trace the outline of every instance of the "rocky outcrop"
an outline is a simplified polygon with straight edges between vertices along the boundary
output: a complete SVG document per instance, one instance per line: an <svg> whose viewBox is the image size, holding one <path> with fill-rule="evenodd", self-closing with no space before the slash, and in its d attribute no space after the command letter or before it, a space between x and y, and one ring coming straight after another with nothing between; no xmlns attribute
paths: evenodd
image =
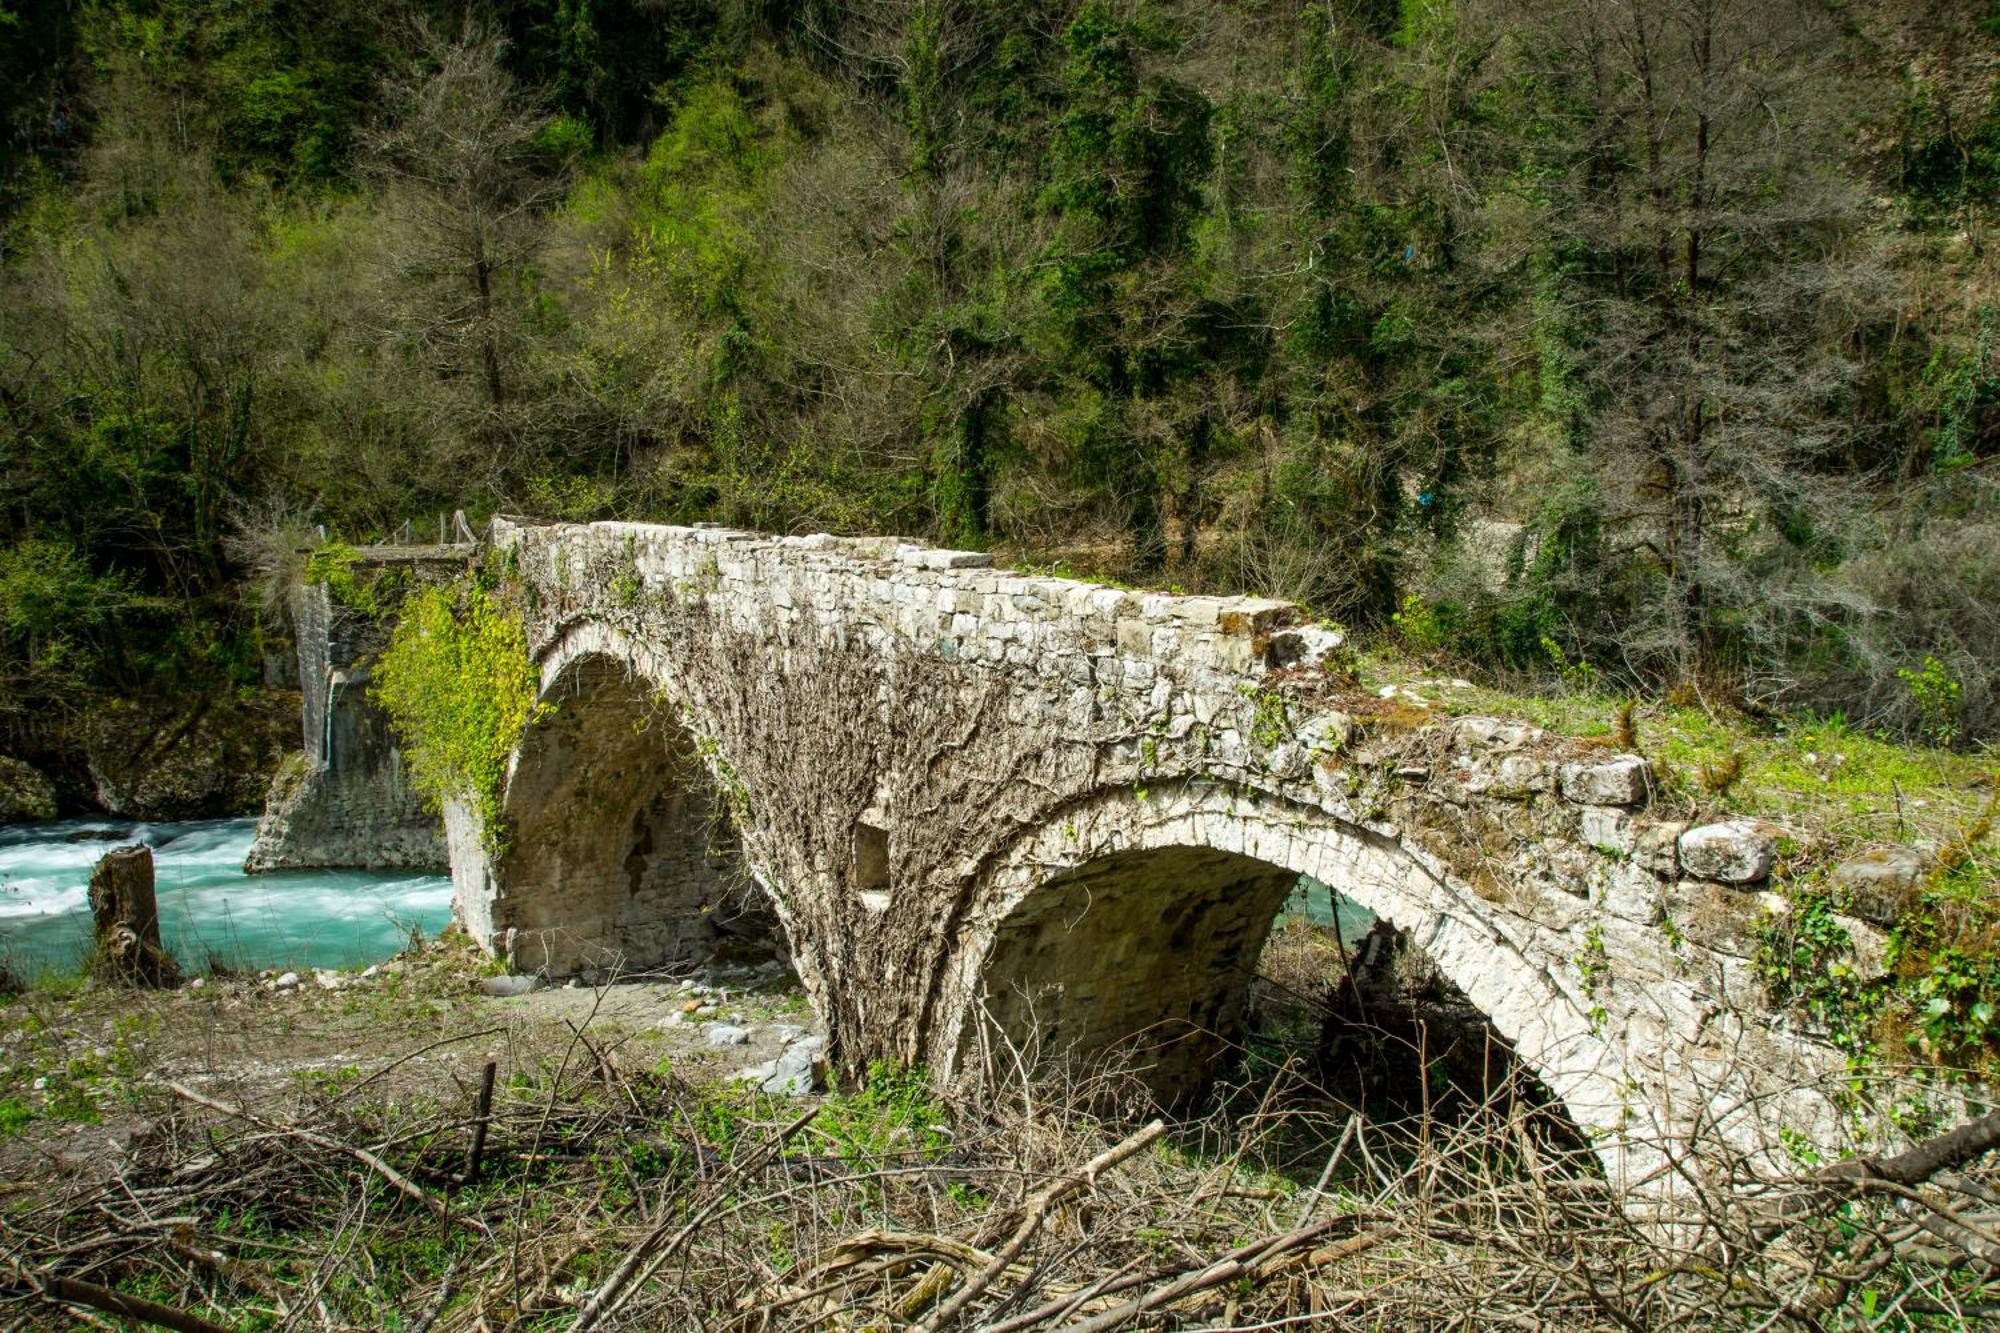
<svg viewBox="0 0 2000 1333"><path fill-rule="evenodd" d="M82 747L96 804L109 815L146 820L224 817L257 809L296 723L298 699L287 692L271 691L214 705L204 703L185 707L122 699L99 705L84 718L81 729Z"/></svg>
<svg viewBox="0 0 2000 1333"><path fill-rule="evenodd" d="M11 757L0 756L0 824L45 821L54 819L58 812L56 787L50 779L25 761Z"/></svg>

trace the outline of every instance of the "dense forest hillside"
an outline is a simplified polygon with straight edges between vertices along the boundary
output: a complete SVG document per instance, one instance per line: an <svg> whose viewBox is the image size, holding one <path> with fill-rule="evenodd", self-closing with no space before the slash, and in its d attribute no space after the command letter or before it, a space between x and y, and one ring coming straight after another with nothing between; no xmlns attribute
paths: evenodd
<svg viewBox="0 0 2000 1333"><path fill-rule="evenodd" d="M1467 671L1811 713L1917 740L1972 747L2000 728L2000 271L1991 247L2000 204L2000 10L1988 0L549 0L383 5L273 0L0 0L0 746L35 758L115 699L233 701L260 684L275 622L259 591L315 528L358 542L453 509L905 533L1139 582L1276 593Z"/></svg>

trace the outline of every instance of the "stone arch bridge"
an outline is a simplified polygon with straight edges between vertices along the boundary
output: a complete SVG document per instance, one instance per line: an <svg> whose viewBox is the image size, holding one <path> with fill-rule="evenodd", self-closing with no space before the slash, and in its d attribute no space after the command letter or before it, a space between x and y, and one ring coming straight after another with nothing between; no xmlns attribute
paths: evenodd
<svg viewBox="0 0 2000 1333"><path fill-rule="evenodd" d="M987 556L872 539L776 537L714 527L495 521L486 553L521 604L548 714L514 753L502 800L509 850L494 856L467 806L445 811L457 916L473 936L520 968L559 974L683 965L714 949L743 914L774 911L845 1067L883 1058L927 1063L938 1077L966 1083L1023 1048L1091 1054L1134 1041L1136 1067L1163 1094L1198 1085L1238 1032L1250 969L1287 894L1307 874L1399 928L1475 1003L1621 1172L1653 1160L1661 1139L1715 1129L1744 1145L1770 1145L1777 1125L1825 1126L1828 1106L1810 1087L1838 1062L1765 1010L1750 960L1770 846L1752 825L1687 828L1649 816L1647 764L1500 718L1440 718L1343 687L1321 661L1338 638L1275 600L1160 595L991 568Z"/></svg>

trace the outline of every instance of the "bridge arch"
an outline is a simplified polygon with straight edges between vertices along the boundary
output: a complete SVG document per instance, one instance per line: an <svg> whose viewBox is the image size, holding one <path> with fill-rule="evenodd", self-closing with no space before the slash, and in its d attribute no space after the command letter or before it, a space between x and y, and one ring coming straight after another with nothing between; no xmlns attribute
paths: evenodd
<svg viewBox="0 0 2000 1333"><path fill-rule="evenodd" d="M972 1081L1002 1042L1093 1055L1143 1033L1141 1073L1157 1094L1177 1095L1201 1084L1238 1032L1251 977L1274 918L1300 875L1309 875L1403 931L1480 1010L1587 1134L1614 1136L1628 1123L1631 1088L1618 1053L1595 1029L1589 997L1570 991L1477 906L1477 895L1422 854L1390 836L1258 790L1197 782L1173 792L1124 787L1100 791L1014 841L990 862L946 980L931 1048L932 1063L960 1082Z"/></svg>
<svg viewBox="0 0 2000 1333"><path fill-rule="evenodd" d="M679 969L703 962L734 942L753 952L781 946L770 899L745 850L729 794L716 783L698 736L685 725L657 666L615 629L594 623L578 626L540 655L540 700L548 710L523 736L511 761L500 807L507 835L505 850L490 866L492 933L518 969L563 975Z"/></svg>

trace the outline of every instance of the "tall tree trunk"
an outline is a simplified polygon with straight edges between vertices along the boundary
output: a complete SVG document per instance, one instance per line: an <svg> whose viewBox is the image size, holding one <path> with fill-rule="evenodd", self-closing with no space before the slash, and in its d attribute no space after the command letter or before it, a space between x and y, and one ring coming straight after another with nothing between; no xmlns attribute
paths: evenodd
<svg viewBox="0 0 2000 1333"><path fill-rule="evenodd" d="M1207 464L1211 421L1205 412L1197 421L1189 436L1186 453L1187 480L1176 500L1176 509L1180 527L1178 561L1183 566L1191 566L1197 558L1203 471Z"/></svg>
<svg viewBox="0 0 2000 1333"><path fill-rule="evenodd" d="M487 259L482 245L476 242L473 260L473 271L477 295L481 358L490 405L497 408L503 405L505 397L503 380L494 330L493 304L491 287L493 266Z"/></svg>

